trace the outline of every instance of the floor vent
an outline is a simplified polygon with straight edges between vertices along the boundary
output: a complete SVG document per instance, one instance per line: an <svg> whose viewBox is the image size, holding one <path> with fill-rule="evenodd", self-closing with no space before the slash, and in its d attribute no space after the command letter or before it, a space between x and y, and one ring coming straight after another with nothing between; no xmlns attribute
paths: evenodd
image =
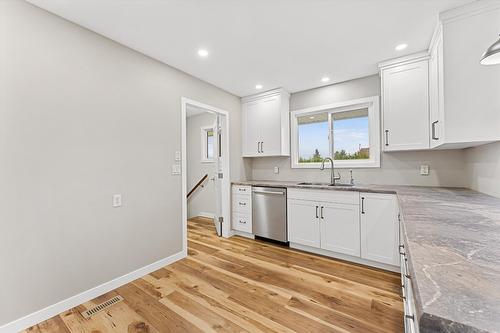
<svg viewBox="0 0 500 333"><path fill-rule="evenodd" d="M107 309L113 305L119 302L124 300L123 297L122 297L118 295L92 308L81 313L82 316L87 319L96 314Z"/></svg>

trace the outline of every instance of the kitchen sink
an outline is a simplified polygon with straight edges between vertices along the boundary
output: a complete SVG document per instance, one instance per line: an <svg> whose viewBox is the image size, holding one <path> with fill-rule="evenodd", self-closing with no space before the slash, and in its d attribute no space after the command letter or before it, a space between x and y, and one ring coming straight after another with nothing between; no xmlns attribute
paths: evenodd
<svg viewBox="0 0 500 333"><path fill-rule="evenodd" d="M345 187L351 187L355 185L348 183L337 183L333 184L320 182L302 182L297 184L297 185L301 186L319 186L317 187L326 186Z"/></svg>

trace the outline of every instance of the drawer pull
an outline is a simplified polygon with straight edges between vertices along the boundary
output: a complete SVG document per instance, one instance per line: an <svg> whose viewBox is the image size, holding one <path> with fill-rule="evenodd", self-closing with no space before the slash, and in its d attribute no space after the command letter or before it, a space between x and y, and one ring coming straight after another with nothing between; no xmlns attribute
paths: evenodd
<svg viewBox="0 0 500 333"><path fill-rule="evenodd" d="M246 203L242 202L239 202L239 205L244 206L246 206Z"/></svg>
<svg viewBox="0 0 500 333"><path fill-rule="evenodd" d="M246 224L248 222L240 220L239 219L239 223L244 224Z"/></svg>

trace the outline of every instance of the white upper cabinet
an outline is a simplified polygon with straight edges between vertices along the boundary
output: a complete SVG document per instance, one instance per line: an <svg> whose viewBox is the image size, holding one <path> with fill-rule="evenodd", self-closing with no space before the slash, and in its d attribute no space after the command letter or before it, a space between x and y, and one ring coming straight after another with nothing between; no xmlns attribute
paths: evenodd
<svg viewBox="0 0 500 333"><path fill-rule="evenodd" d="M380 65L382 90L383 130L383 147L384 151L420 150L429 148L429 98L428 55L426 53L385 63Z"/></svg>
<svg viewBox="0 0 500 333"><path fill-rule="evenodd" d="M430 49L431 59L434 53L437 58L437 66L432 71L437 71L438 83L430 87L431 93L437 95L439 100L433 109L431 99L431 131L433 122L438 122L434 124L437 139L431 140L431 146L444 149L451 148L464 148L500 140L500 65L486 66L480 64L480 58L487 48L496 41L500 32L500 2L477 2L443 13L440 17L440 23L433 38ZM431 70L430 75L435 75Z"/></svg>
<svg viewBox="0 0 500 333"><path fill-rule="evenodd" d="M382 89L382 102L384 151L466 148L500 140L500 66L485 66L480 64L480 59L486 48L496 41L500 28L500 2L477 2L441 13L439 23L432 39L429 51L414 55L392 60L379 64Z"/></svg>
<svg viewBox="0 0 500 333"><path fill-rule="evenodd" d="M361 207L361 257L366 259L391 265L399 266L399 254L398 252L399 238L398 204L396 196L391 194L367 193L360 193Z"/></svg>
<svg viewBox="0 0 500 333"><path fill-rule="evenodd" d="M289 141L289 94L282 89L278 89L259 94L242 98L242 152L243 157L280 156L290 156Z"/></svg>

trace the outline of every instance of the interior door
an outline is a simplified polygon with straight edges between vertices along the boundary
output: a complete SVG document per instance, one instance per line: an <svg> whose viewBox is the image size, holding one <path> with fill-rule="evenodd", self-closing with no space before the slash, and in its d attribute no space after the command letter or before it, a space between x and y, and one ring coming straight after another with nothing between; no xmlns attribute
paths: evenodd
<svg viewBox="0 0 500 333"><path fill-rule="evenodd" d="M223 168L223 153L222 144L223 138L222 127L223 116L217 114L214 122L213 129L213 162L213 172L211 180L214 182L215 196L215 205L216 203L214 218L214 222L218 236L222 236L222 223L223 219L222 204L222 190Z"/></svg>

